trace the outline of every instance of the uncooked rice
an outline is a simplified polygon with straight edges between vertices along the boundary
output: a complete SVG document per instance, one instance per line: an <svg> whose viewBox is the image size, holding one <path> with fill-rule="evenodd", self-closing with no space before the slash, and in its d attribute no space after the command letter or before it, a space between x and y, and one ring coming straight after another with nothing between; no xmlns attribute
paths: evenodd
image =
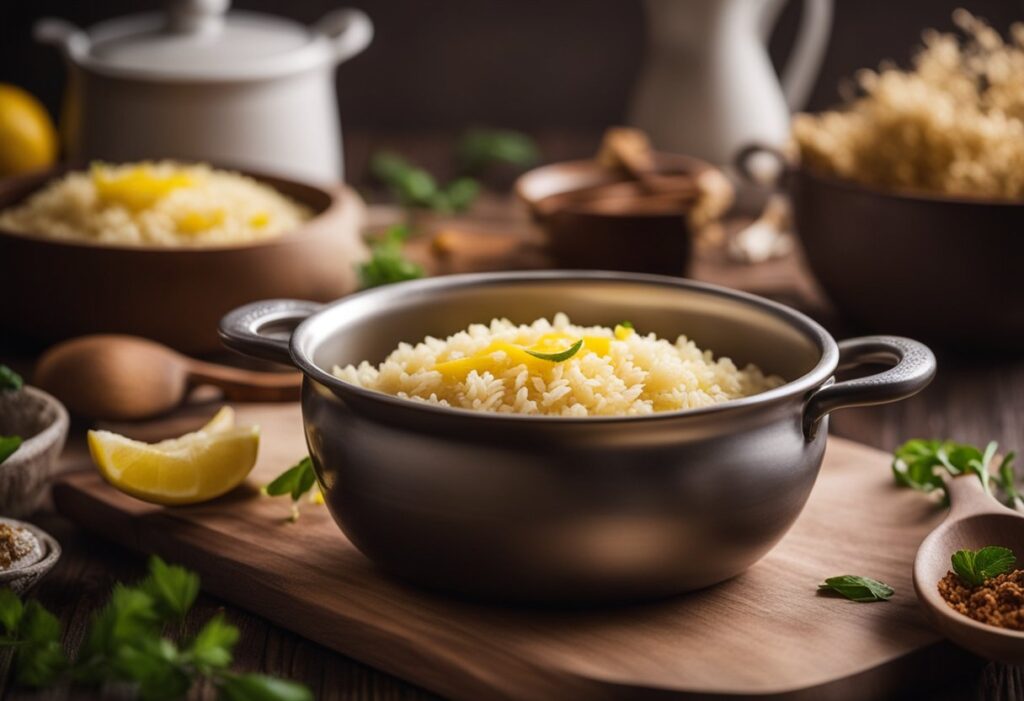
<svg viewBox="0 0 1024 701"><path fill-rule="evenodd" d="M1013 24L1008 43L994 29L964 10L954 12L954 21L965 34L967 40L930 30L924 34L924 47L915 57L913 70L906 71L890 66L859 72L856 83L864 94L841 110L795 116L792 131L802 163L818 171L870 185L891 189L907 189L955 195L1014 200L1024 199L1024 24Z"/></svg>
<svg viewBox="0 0 1024 701"><path fill-rule="evenodd" d="M267 185L238 173L214 169L208 166L162 161L113 166L95 163L89 171L73 171L50 183L21 203L0 213L0 228L40 237L118 245L177 246L199 246L241 244L279 236L296 227L311 216L311 211Z"/></svg>
<svg viewBox="0 0 1024 701"><path fill-rule="evenodd" d="M506 319L493 319L488 325L476 324L443 340L430 337L415 345L403 342L377 367L367 362L332 369L336 376L352 384L409 399L438 405L488 412L576 417L597 416L631 416L699 408L759 393L783 383L782 377L768 376L751 364L739 370L729 358L714 359L711 351L701 350L683 335L674 344L651 333L644 335L625 328L573 326L566 315L559 312L551 322L542 318L528 325L516 325ZM581 338L587 344L568 360L557 362L527 357L524 348L552 352L568 349ZM444 364L466 359L462 366Z"/></svg>

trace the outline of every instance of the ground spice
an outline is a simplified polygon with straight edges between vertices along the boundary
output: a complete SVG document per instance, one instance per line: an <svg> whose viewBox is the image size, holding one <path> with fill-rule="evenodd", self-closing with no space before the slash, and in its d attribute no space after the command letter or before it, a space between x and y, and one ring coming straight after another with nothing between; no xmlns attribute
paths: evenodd
<svg viewBox="0 0 1024 701"><path fill-rule="evenodd" d="M11 565L33 552L36 544L35 537L29 532L24 529L11 526L7 524L0 523L0 570L10 569Z"/></svg>
<svg viewBox="0 0 1024 701"><path fill-rule="evenodd" d="M938 583L939 593L952 609L977 621L994 626L1016 630L1024 630L1024 570L1017 569L989 579L977 587L967 587L954 572L948 572Z"/></svg>

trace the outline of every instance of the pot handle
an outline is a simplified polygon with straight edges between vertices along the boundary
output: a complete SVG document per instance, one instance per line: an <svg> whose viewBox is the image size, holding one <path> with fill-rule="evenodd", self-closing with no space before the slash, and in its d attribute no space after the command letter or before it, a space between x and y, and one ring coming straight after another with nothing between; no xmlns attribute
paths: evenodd
<svg viewBox="0 0 1024 701"><path fill-rule="evenodd" d="M341 63L362 52L372 41L374 34L373 24L368 15L360 10L352 8L342 8L330 12L315 23L314 30L325 36L332 45L336 63Z"/></svg>
<svg viewBox="0 0 1024 701"><path fill-rule="evenodd" d="M805 402L803 423L805 435L809 441L814 438L821 419L836 409L894 402L914 395L928 385L934 376L937 368L935 356L927 346L911 339L894 336L867 336L839 342L839 368L846 368L873 362L892 363L892 367L880 373L818 388Z"/></svg>
<svg viewBox="0 0 1024 701"><path fill-rule="evenodd" d="M761 185L769 184L773 185L778 183L790 168L789 160L781 149L769 145L760 143L752 143L742 148L736 155L734 159L734 168L746 182ZM775 161L774 173L771 174L772 182L766 183L765 173L759 168L752 167L755 159L765 160L769 159Z"/></svg>
<svg viewBox="0 0 1024 701"><path fill-rule="evenodd" d="M291 333L298 324L321 309L323 305L311 301L284 299L276 299L255 302L239 307L225 315L220 322L218 332L223 344L227 347L245 355L291 365L292 363L289 347Z"/></svg>
<svg viewBox="0 0 1024 701"><path fill-rule="evenodd" d="M64 53L65 57L72 58L83 54L89 49L90 41L87 34L78 27L65 20L51 17L46 17L37 21L33 27L33 38L38 43L56 46Z"/></svg>

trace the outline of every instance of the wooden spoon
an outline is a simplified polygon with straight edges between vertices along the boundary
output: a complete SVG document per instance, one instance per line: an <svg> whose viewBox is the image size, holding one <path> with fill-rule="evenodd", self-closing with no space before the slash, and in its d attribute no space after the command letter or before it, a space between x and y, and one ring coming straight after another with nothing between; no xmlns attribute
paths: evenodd
<svg viewBox="0 0 1024 701"><path fill-rule="evenodd" d="M212 385L221 389L227 399L242 401L287 401L299 399L301 373L258 372L198 361L184 356L161 344L142 338L124 335L90 335L63 342L51 348L40 358L35 371L35 384L58 398L72 411L89 417L113 420L142 419L170 411L181 403L189 389L198 385Z"/></svg>
<svg viewBox="0 0 1024 701"><path fill-rule="evenodd" d="M938 593L937 583L951 568L950 557L957 551L963 549L977 550L990 545L1007 547L1024 560L1024 516L1002 505L984 491L980 480L974 475L964 475L946 481L951 503L950 514L921 544L914 563L914 583L918 598L935 627L954 643L983 657L1015 665L1024 664L1024 633L980 623L952 609Z"/></svg>

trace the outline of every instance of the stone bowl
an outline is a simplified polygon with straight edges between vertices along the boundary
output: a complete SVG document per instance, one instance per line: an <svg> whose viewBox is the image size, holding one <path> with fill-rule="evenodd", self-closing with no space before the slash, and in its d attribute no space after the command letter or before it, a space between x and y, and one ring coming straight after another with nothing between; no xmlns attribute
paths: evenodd
<svg viewBox="0 0 1024 701"><path fill-rule="evenodd" d="M69 421L65 407L51 395L34 387L25 386L16 391L0 391L0 436L19 435L24 440L16 451L0 464L0 516L15 518L25 516L36 510L45 496L57 469L57 463L67 436Z"/></svg>
<svg viewBox="0 0 1024 701"><path fill-rule="evenodd" d="M61 548L58 542L52 536L31 524L7 518L0 518L0 523L26 530L34 536L39 546L38 551L33 555L26 556L23 561L11 568L0 570L0 587L11 589L16 594L21 595L27 592L44 576L51 570L61 556Z"/></svg>

